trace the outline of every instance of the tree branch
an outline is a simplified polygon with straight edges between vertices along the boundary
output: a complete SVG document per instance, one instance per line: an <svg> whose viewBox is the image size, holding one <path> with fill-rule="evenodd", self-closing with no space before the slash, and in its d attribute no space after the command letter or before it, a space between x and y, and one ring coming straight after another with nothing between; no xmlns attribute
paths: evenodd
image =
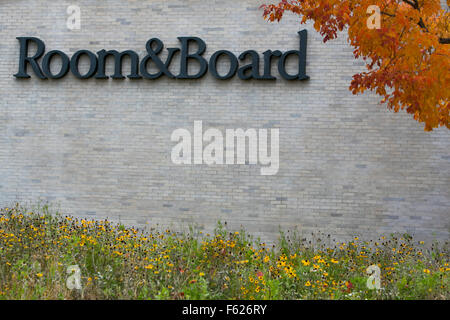
<svg viewBox="0 0 450 320"><path fill-rule="evenodd" d="M395 17L395 15L393 14L388 13L384 11L381 11L380 13L391 17Z"/></svg>
<svg viewBox="0 0 450 320"><path fill-rule="evenodd" d="M419 9L417 1L412 2L409 0L404 0L402 1L408 4L414 8L415 9Z"/></svg>
<svg viewBox="0 0 450 320"><path fill-rule="evenodd" d="M403 0L403 1L411 6L415 9L419 11L420 11L420 9L419 4L417 0ZM429 31L424 22L422 18L419 19L418 25L427 32L429 32ZM439 43L444 44L450 44L450 38L444 38L440 37L439 39ZM386 13L385 13L383 14L390 15Z"/></svg>

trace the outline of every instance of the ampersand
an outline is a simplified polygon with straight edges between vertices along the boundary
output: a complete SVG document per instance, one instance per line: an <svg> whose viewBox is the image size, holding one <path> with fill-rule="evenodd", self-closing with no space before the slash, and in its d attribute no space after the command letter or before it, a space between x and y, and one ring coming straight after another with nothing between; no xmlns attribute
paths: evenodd
<svg viewBox="0 0 450 320"><path fill-rule="evenodd" d="M140 64L141 75L142 74L144 78L151 79L156 79L160 77L164 74L170 78L176 78L168 69L171 62L173 58L174 54L181 50L178 48L168 48L168 56L166 62L163 62L158 56L161 52L164 46L163 42L157 38L153 38L148 40L146 44L146 49L148 53L143 59ZM152 74L147 71L147 64L151 60L159 70L156 74ZM156 43L156 47L153 51L153 44Z"/></svg>

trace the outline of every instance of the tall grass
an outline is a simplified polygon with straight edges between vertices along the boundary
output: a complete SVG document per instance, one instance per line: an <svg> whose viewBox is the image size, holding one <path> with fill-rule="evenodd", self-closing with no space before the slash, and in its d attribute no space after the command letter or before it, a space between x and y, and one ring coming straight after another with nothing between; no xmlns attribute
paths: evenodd
<svg viewBox="0 0 450 320"><path fill-rule="evenodd" d="M106 221L90 221L49 213L46 206L38 211L30 211L18 206L11 208L5 208L0 210L0 299L449 299L449 258L447 245L415 243L410 236L381 238L377 241L364 242L356 238L348 243L336 243L331 240L310 243L291 236L281 235L280 243L270 248L246 235L245 231L230 232L220 222L213 235L193 236L193 232L175 233L168 230L163 232L143 232ZM370 290L367 285L366 269L373 264L381 269L381 289ZM77 265L80 269L81 290L67 288L68 266Z"/></svg>

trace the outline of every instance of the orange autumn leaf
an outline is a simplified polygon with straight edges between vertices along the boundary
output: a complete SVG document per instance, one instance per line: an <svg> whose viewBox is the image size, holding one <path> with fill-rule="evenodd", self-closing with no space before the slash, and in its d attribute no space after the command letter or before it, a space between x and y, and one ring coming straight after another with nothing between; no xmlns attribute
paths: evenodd
<svg viewBox="0 0 450 320"><path fill-rule="evenodd" d="M367 71L354 75L349 88L354 95L371 89L382 97L382 102L387 104L387 107L395 111L406 110L416 120L425 124L425 130L429 131L440 126L450 127L450 13L442 8L439 0L283 0L277 4L263 5L264 17L272 21L280 21L286 11L299 15L301 24L310 20L314 22L314 27L323 37L324 42L334 39L338 36L338 32L346 30L350 44L354 49L354 58L363 58L366 62ZM367 9L374 5L379 8L380 18L379 28L368 28L367 20L374 13Z"/></svg>

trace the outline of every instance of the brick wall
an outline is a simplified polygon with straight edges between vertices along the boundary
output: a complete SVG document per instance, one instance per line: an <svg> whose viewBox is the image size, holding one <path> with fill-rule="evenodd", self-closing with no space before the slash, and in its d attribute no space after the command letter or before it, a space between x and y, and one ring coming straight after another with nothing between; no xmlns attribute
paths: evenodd
<svg viewBox="0 0 450 320"><path fill-rule="evenodd" d="M258 6L265 1L238 0L187 0L155 1L133 0L32 1L2 0L0 6L0 206L7 206L17 201L32 204L48 201L59 206L64 213L91 218L108 218L139 227L161 226L179 229L195 224L206 232L211 231L218 220L226 221L233 230L242 226L267 241L275 239L280 228L295 230L306 236L319 230L340 239L355 235L371 238L392 232L409 232L421 238L448 240L450 220L450 130L441 128L428 134L409 114L389 112L374 94L354 96L347 90L352 76L365 68L363 62L354 60L345 36L323 45L320 35L308 24L307 74L312 78L308 81L243 81L236 77L227 81L216 80L209 74L200 80L186 81L163 78L156 80L79 80L70 74L59 80L40 80L33 74L30 80L18 80L13 77L18 68L19 48L16 36L35 36L45 41L47 50L59 49L70 55L81 48L95 52L103 49L134 50L144 57L145 41L158 36L168 47L179 46L178 36L198 36L207 43L206 58L221 48L238 54L248 48L261 52L268 49L285 51L299 48L297 31L303 28L294 15L287 15L281 23L270 24L263 21ZM258 165L208 166L204 165L178 166L171 163L170 152L175 143L170 141L171 132L179 127L192 129L194 120L202 120L204 128L280 128L280 169L276 176L261 176ZM81 30L68 31L66 7L75 4L81 7ZM113 67L110 63L106 72L112 75ZM175 62L170 69L180 68Z"/></svg>

